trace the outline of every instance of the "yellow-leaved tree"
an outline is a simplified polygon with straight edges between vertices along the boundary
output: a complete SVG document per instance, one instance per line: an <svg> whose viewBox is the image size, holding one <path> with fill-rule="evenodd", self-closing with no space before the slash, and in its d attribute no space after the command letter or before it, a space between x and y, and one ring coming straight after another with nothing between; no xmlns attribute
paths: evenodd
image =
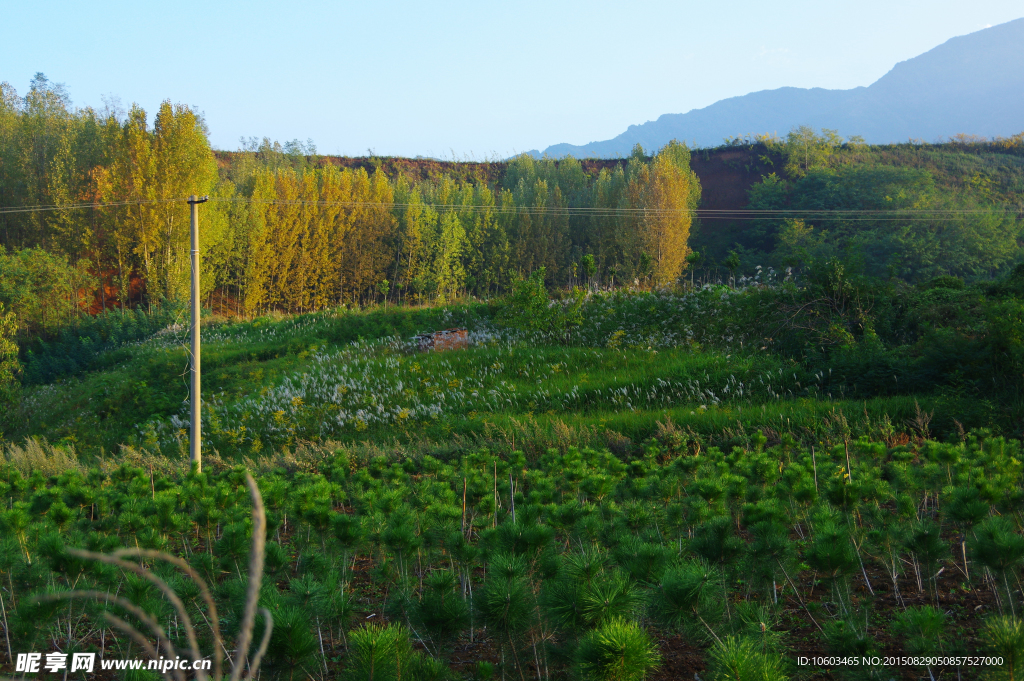
<svg viewBox="0 0 1024 681"><path fill-rule="evenodd" d="M667 145L648 163L636 165L626 193L631 211L632 232L623 245L628 248L636 274L645 277L653 285L667 285L675 281L683 271L689 250L687 245L693 214L700 196L700 185L697 176L690 168L690 151L685 145L673 140Z"/></svg>
<svg viewBox="0 0 1024 681"><path fill-rule="evenodd" d="M163 101L155 119L152 145L154 169L155 199L162 202L155 205L155 242L151 242L156 262L156 276L148 281L150 299L160 296L170 299L186 299L189 294L190 262L190 227L189 206L183 199L191 195L207 195L211 193L217 180L217 168L202 120L188 107Z"/></svg>
<svg viewBox="0 0 1024 681"><path fill-rule="evenodd" d="M165 101L160 108L151 131L148 127L146 111L134 105L121 127L108 167L95 169L92 174L95 197L112 205L103 209L102 214L114 261L122 302L128 299L132 272L139 266L146 285L147 295L151 303L163 299L186 299L189 294L190 255L190 228L189 207L185 201L188 195L210 195L217 180L216 163L209 145L204 122L191 109ZM210 247L200 235L201 247Z"/></svg>

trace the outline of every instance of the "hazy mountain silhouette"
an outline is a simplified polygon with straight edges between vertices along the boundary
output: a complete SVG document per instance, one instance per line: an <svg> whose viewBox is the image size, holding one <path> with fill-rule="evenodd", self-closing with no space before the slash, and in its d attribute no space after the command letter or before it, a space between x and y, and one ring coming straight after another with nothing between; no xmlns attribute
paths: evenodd
<svg viewBox="0 0 1024 681"><path fill-rule="evenodd" d="M835 129L843 136L861 135L868 143L887 143L918 139L933 141L960 133L983 136L1008 136L1024 131L1024 18L954 38L919 56L900 63L872 85L848 90L806 89L789 87L756 92L723 100L684 114L664 114L655 121L629 127L627 131L612 139L583 145L555 144L542 152L550 156L603 157L627 156L637 142L650 152L675 139L705 147L720 145L726 137L773 132L783 135L798 125Z"/></svg>

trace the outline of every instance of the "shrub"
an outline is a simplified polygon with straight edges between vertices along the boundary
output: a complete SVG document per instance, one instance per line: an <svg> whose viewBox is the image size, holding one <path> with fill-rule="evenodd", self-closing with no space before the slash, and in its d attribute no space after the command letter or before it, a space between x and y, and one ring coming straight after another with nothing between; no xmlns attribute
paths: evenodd
<svg viewBox="0 0 1024 681"><path fill-rule="evenodd" d="M578 288L574 289L571 296L565 301L552 301L544 285L545 268L541 267L533 272L528 278L514 283L511 292L497 316L497 322L502 325L528 334L556 340L564 340L568 332L582 322L582 307L585 300L585 292Z"/></svg>
<svg viewBox="0 0 1024 681"><path fill-rule="evenodd" d="M773 653L762 652L756 642L747 638L730 636L719 642L710 650L709 678L713 681L783 681L789 677L784 671L781 657Z"/></svg>
<svg viewBox="0 0 1024 681"><path fill-rule="evenodd" d="M344 677L348 681L397 681L405 676L412 664L413 652L409 639L408 631L400 625L369 624L349 634L350 650L349 658Z"/></svg>
<svg viewBox="0 0 1024 681"><path fill-rule="evenodd" d="M576 652L576 664L583 678L599 681L631 681L644 679L646 675L660 664L660 656L654 642L647 633L634 622L616 618L606 622L583 637Z"/></svg>
<svg viewBox="0 0 1024 681"><path fill-rule="evenodd" d="M903 637L905 650L912 655L936 655L942 650L940 640L944 634L946 617L944 612L931 606L922 606L909 608L897 616L895 632Z"/></svg>
<svg viewBox="0 0 1024 681"><path fill-rule="evenodd" d="M992 516L976 527L974 540L970 546L975 560L991 571L995 577L994 582L1005 588L1001 595L1005 597L1011 614L1015 616L1014 597L1014 590L1009 579L1018 565L1024 562L1024 538L1017 534L1011 522L1005 516Z"/></svg>
<svg viewBox="0 0 1024 681"><path fill-rule="evenodd" d="M982 636L992 654L1003 658L1003 665L1001 669L995 670L992 677L1011 680L1022 678L1024 670L1024 621L1014 617L995 617L987 620Z"/></svg>

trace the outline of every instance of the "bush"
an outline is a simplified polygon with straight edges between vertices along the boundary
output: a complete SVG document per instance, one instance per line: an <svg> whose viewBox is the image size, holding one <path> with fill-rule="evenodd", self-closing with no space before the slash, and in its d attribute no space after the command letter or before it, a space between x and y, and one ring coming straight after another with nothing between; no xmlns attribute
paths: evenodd
<svg viewBox="0 0 1024 681"><path fill-rule="evenodd" d="M993 617L986 622L983 637L991 654L1003 658L1003 665L1001 669L993 670L993 678L1014 680L1021 678L1024 667L1024 621L1014 617Z"/></svg>
<svg viewBox="0 0 1024 681"><path fill-rule="evenodd" d="M576 663L582 677L599 681L631 681L643 679L660 664L660 657L655 644L648 634L635 623L621 619L611 619L582 638L576 653Z"/></svg>
<svg viewBox="0 0 1024 681"><path fill-rule="evenodd" d="M167 304L155 306L149 313L143 309L131 310L108 310L94 316L81 316L71 320L64 326L45 335L40 335L22 345L21 353L24 364L24 384L29 385L50 383L59 378L76 375L101 367L100 358L104 353L130 343L147 338L171 325L182 311L181 306Z"/></svg>
<svg viewBox="0 0 1024 681"><path fill-rule="evenodd" d="M497 322L502 325L531 335L554 340L565 340L568 332L582 322L582 308L586 296L582 289L574 288L570 297L563 301L555 301L550 298L544 284L545 268L541 267L533 272L528 278L514 283L511 292L497 316Z"/></svg>
<svg viewBox="0 0 1024 681"><path fill-rule="evenodd" d="M415 681L439 681L450 677L450 672L442 662L414 653L410 642L408 629L400 625L370 624L349 634L350 652L343 678L347 681L398 681L403 678Z"/></svg>
<svg viewBox="0 0 1024 681"><path fill-rule="evenodd" d="M756 642L747 638L730 636L719 642L710 650L709 678L713 681L784 681L790 677L785 673L781 656L772 653L762 652Z"/></svg>

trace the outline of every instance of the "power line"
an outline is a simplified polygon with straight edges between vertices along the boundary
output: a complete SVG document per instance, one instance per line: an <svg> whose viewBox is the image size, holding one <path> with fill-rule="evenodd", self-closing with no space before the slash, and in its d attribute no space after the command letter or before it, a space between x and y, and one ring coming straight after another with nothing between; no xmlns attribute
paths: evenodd
<svg viewBox="0 0 1024 681"><path fill-rule="evenodd" d="M999 215L999 209L746 209L594 207L576 206L513 206L498 204L448 204L345 201L262 200L241 197L217 197L209 201L223 203L241 203L266 206L308 206L346 208L412 209L420 208L450 212L467 212L501 214L556 215L600 217L613 217L621 215L660 217L687 214L701 219L741 221L791 218L824 219L851 221L904 221L908 220L953 221L972 215ZM176 203L186 203L186 198L52 205L44 205L0 208L0 215L12 214L48 212Z"/></svg>
<svg viewBox="0 0 1024 681"><path fill-rule="evenodd" d="M58 204L44 205L0 208L0 214L32 213L39 212L46 212L95 208L120 207L136 205L149 205L182 202L186 199L155 199L153 200L143 200L112 202L100 202L56 205Z"/></svg>
<svg viewBox="0 0 1024 681"><path fill-rule="evenodd" d="M856 214L889 215L924 214L934 215L965 214L991 214L993 210L985 209L894 209L880 210L858 209L756 209L656 208L604 207L508 206L496 204L449 204L378 202L345 201L341 202L292 200L259 200L242 197L210 198L210 202L231 202L264 205L343 207L359 207L364 206L394 208L408 208L417 207L452 210L486 211L506 213L534 212L538 213L617 214L625 213L644 214L672 214L687 213L699 216L712 215L742 215L765 216L790 215L797 213L804 215L833 215Z"/></svg>

